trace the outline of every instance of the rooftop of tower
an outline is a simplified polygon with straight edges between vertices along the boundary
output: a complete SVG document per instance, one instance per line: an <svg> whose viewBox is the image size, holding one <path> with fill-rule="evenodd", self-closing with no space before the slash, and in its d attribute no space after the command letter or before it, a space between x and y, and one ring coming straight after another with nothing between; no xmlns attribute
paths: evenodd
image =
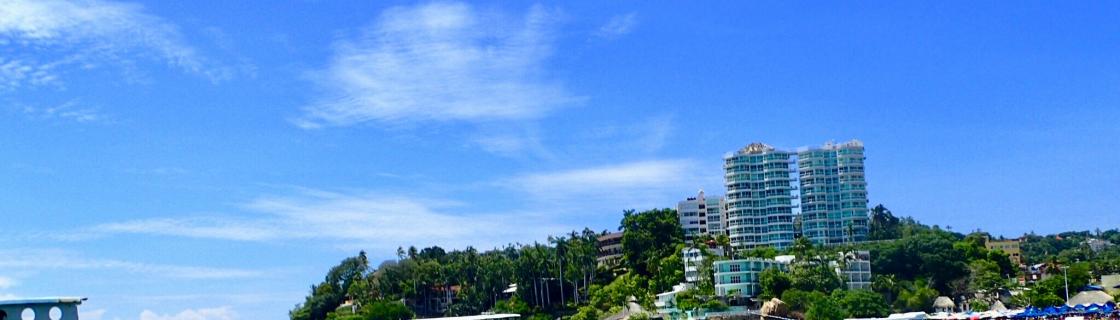
<svg viewBox="0 0 1120 320"><path fill-rule="evenodd" d="M739 153L748 154L753 154L762 153L776 150L773 146L759 142L755 142L748 145L739 151Z"/></svg>
<svg viewBox="0 0 1120 320"><path fill-rule="evenodd" d="M833 141L829 141L825 143L819 147L801 147L796 150L799 152L814 150L834 150L842 148L854 147L859 148L864 148L863 142L857 139L853 139L846 142L843 142L838 144Z"/></svg>

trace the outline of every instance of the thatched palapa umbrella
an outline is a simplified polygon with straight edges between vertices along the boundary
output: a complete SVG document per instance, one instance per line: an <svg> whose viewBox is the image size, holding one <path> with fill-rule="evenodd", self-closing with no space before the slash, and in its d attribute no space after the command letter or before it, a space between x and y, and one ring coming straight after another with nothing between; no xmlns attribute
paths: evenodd
<svg viewBox="0 0 1120 320"><path fill-rule="evenodd" d="M1093 304L1103 305L1115 301L1113 297L1103 291L1097 290L1091 290L1087 291L1083 291L1072 297L1067 301L1066 305L1071 306L1083 305L1087 306Z"/></svg>
<svg viewBox="0 0 1120 320"><path fill-rule="evenodd" d="M951 313L955 308L955 303L949 298L945 296L940 296L934 300L933 307L936 312L944 312Z"/></svg>

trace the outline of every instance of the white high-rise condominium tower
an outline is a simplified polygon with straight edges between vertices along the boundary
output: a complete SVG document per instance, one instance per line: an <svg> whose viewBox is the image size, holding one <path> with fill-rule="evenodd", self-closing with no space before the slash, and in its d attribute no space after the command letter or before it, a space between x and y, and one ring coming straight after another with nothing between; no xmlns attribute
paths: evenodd
<svg viewBox="0 0 1120 320"><path fill-rule="evenodd" d="M714 238L721 234L724 234L725 222L725 202L723 196L709 198L705 197L704 191L702 189L696 197L690 197L683 201L678 202L677 209L679 220L684 232L685 239L690 241L701 235L709 235Z"/></svg>
<svg viewBox="0 0 1120 320"><path fill-rule="evenodd" d="M746 147L724 158L725 179L727 190L726 198L727 206L727 231L732 245L739 248L750 248L762 246L769 246L781 249L787 248L792 244L795 234L794 224L796 192L793 182L796 178L796 171L790 169L794 153L778 150L768 145L760 143L752 143Z"/></svg>
<svg viewBox="0 0 1120 320"><path fill-rule="evenodd" d="M797 152L800 183L801 234L817 244L834 244L863 241L867 240L869 224L867 191L864 173L864 147L861 141L854 140L840 144L826 143L823 147L802 149Z"/></svg>
<svg viewBox="0 0 1120 320"><path fill-rule="evenodd" d="M779 150L763 143L753 143L734 153L725 156L726 208L726 230L733 246L740 248L767 246L783 249L791 245L796 235L803 236L817 244L836 244L866 241L869 227L868 199L864 174L864 147L861 141L853 140L840 144L828 143L821 147L800 149L796 152Z"/></svg>

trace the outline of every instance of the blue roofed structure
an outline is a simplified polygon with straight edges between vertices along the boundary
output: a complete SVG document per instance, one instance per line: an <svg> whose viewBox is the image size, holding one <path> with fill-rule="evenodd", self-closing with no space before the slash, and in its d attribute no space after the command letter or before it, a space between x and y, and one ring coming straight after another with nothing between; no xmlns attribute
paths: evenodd
<svg viewBox="0 0 1120 320"><path fill-rule="evenodd" d="M49 298L37 298L6 300L0 300L0 320L6 320L27 319L22 316L26 313L30 313L32 320L79 320L77 306L87 299L83 297L51 297Z"/></svg>

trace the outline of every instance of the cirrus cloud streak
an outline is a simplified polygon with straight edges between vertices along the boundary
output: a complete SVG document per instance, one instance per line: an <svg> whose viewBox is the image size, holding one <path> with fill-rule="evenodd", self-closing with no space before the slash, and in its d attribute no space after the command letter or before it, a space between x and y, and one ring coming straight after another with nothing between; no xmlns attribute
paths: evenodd
<svg viewBox="0 0 1120 320"><path fill-rule="evenodd" d="M550 26L554 18L548 11L538 6L531 9L523 18L511 19L499 14L481 13L464 3L433 3L414 7L394 7L383 12L376 23L356 38L336 42L334 55L325 69L313 73L313 77L325 93L304 109L306 114L294 121L300 127L310 128L328 125L343 126L375 121L397 124L430 121L466 121L515 120L539 118L554 109L578 102L581 98L570 95L559 81L550 79L545 71L546 60L552 54Z"/></svg>

